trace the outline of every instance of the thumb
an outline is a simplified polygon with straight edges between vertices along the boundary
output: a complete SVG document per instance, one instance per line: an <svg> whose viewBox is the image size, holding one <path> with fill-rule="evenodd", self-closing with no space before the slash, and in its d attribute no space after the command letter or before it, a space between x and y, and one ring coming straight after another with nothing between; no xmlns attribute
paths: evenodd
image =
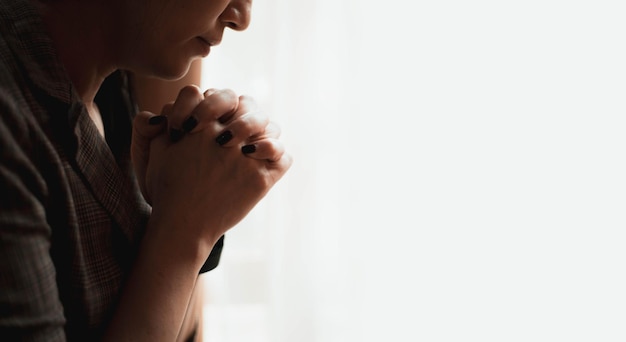
<svg viewBox="0 0 626 342"><path fill-rule="evenodd" d="M142 111L137 114L133 121L131 152L131 157L139 186L144 196L148 201L145 184L145 178L150 152L150 145L152 140L163 132L167 126L167 117L163 115L159 116L147 111Z"/></svg>

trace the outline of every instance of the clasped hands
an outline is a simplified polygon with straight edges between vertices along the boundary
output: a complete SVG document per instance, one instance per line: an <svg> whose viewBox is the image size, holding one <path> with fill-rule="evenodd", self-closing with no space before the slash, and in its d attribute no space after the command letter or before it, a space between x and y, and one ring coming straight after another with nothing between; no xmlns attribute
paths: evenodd
<svg viewBox="0 0 626 342"><path fill-rule="evenodd" d="M229 229L241 220L266 194L291 166L292 159L279 140L280 130L268 117L258 110L253 98L236 95L233 91L210 89L203 93L196 86L187 86L181 90L175 102L165 105L160 115L142 111L134 119L131 153L138 182L144 197L152 206L152 217L184 231L179 232L190 239L206 238L214 242Z"/></svg>

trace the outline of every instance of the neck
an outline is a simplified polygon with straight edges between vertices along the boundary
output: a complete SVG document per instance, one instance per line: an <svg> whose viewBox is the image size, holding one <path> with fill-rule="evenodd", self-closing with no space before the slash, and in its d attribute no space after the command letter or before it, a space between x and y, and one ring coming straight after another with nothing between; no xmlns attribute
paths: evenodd
<svg viewBox="0 0 626 342"><path fill-rule="evenodd" d="M55 45L58 55L82 101L89 107L93 105L94 98L104 79L116 69L113 53L114 49L111 10L106 8L101 1L86 1L82 0L74 1L47 1L41 5L43 21Z"/></svg>

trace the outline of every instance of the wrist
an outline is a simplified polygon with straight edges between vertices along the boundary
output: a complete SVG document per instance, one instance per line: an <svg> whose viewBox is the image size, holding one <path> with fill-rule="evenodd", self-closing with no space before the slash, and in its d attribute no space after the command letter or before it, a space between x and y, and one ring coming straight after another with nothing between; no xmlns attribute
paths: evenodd
<svg viewBox="0 0 626 342"><path fill-rule="evenodd" d="M201 231L197 225L185 220L170 220L158 215L154 210L148 222L146 231L142 243L147 248L172 261L179 263L191 264L199 271L202 266L208 257L213 247L218 240L220 236L215 237L206 235L202 236L192 233Z"/></svg>

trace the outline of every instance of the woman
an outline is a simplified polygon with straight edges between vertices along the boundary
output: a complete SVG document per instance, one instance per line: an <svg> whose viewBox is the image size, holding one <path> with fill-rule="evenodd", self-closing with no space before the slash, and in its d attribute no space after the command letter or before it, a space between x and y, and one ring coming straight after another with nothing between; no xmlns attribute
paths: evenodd
<svg viewBox="0 0 626 342"><path fill-rule="evenodd" d="M208 55L212 46L219 44L225 28L244 30L250 21L250 0L17 0L0 2L0 142L2 149L0 180L0 336L33 341L95 340L128 341L182 341L194 333L181 328L201 269L215 266L209 255L225 232L242 219L290 167L291 159L278 139L279 130L258 112L251 98L237 96L229 90L209 90L203 93L196 86L183 87L174 103L164 106L160 116L146 111L137 113L129 83L148 78L177 79L185 75L192 61ZM144 87L139 93L149 98Z"/></svg>

